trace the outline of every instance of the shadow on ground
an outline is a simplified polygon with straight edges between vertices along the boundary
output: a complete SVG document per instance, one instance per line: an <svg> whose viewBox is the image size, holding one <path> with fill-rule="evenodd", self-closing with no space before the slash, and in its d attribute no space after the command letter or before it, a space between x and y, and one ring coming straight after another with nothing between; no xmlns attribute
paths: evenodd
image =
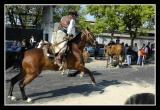
<svg viewBox="0 0 160 110"><path fill-rule="evenodd" d="M75 71L73 72L68 72L70 73L66 76L69 77L74 77L78 75L79 74L81 73L79 71ZM97 75L101 75L103 74L96 71L91 71L91 72L94 76ZM90 76L87 74L87 73L83 75L85 76Z"/></svg>
<svg viewBox="0 0 160 110"><path fill-rule="evenodd" d="M111 85L117 85L122 83L116 80L106 81L108 80L102 80L101 82L97 83L97 87L96 85L95 87L90 84L86 84L73 86L68 86L68 87L55 90L48 91L44 92L34 93L27 96L32 97L36 97L35 99L33 98L33 101L40 100L38 99L48 98L61 96L71 94L84 94L82 95L86 96L90 95L93 92L99 92L99 94L102 94L103 93L105 88Z"/></svg>

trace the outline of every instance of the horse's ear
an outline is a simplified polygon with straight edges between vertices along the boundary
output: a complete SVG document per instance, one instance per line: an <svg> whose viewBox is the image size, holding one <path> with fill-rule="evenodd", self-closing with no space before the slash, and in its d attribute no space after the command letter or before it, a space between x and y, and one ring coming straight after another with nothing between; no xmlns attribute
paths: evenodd
<svg viewBox="0 0 160 110"><path fill-rule="evenodd" d="M90 31L89 27L87 27L86 30L89 31Z"/></svg>

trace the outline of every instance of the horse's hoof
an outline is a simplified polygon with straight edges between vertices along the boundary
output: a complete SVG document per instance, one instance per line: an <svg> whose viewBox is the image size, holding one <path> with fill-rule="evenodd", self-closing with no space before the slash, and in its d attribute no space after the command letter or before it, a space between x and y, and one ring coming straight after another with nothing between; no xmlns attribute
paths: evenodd
<svg viewBox="0 0 160 110"><path fill-rule="evenodd" d="M84 78L82 77L84 76L80 74L80 79Z"/></svg>
<svg viewBox="0 0 160 110"><path fill-rule="evenodd" d="M84 72L81 72L80 75L80 79L83 78L84 74Z"/></svg>
<svg viewBox="0 0 160 110"><path fill-rule="evenodd" d="M32 102L32 99L31 98L27 98L26 102L28 103Z"/></svg>
<svg viewBox="0 0 160 110"><path fill-rule="evenodd" d="M92 84L95 88L96 84L96 83L92 82Z"/></svg>
<svg viewBox="0 0 160 110"><path fill-rule="evenodd" d="M14 96L8 96L8 99L9 97L12 101L16 101L16 97Z"/></svg>
<svg viewBox="0 0 160 110"><path fill-rule="evenodd" d="M8 96L8 98L11 98L13 96Z"/></svg>

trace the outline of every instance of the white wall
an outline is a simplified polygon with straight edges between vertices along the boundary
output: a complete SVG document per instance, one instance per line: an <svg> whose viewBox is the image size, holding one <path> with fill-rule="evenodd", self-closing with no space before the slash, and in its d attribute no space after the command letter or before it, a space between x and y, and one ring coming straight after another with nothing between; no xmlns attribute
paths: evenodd
<svg viewBox="0 0 160 110"><path fill-rule="evenodd" d="M150 44L155 43L154 36L151 40L151 38L147 39L147 37L143 38L138 38L134 39L134 43L137 43L138 47L141 48L144 42L144 44L147 44L149 42L150 42L152 43ZM110 41L111 40L110 37L97 37L96 40L98 43L107 45ZM131 40L128 38L121 38L120 36L120 43L124 42L124 44L128 43L128 45L131 45ZM116 42L116 38L115 38L112 40Z"/></svg>

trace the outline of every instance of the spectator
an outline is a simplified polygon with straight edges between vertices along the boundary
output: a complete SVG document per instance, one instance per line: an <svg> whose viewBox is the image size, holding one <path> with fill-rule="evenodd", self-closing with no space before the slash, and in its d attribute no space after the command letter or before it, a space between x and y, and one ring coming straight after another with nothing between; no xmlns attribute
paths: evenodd
<svg viewBox="0 0 160 110"><path fill-rule="evenodd" d="M111 44L115 44L115 42L111 39L109 43L108 42L108 46L113 45Z"/></svg>
<svg viewBox="0 0 160 110"><path fill-rule="evenodd" d="M116 44L119 44L120 43L120 39L118 37L116 40Z"/></svg>
<svg viewBox="0 0 160 110"><path fill-rule="evenodd" d="M141 49L144 48L145 48L145 44L143 44L141 48Z"/></svg>
<svg viewBox="0 0 160 110"><path fill-rule="evenodd" d="M150 43L149 41L145 49L146 55L146 59L148 59L151 55L151 50Z"/></svg>
<svg viewBox="0 0 160 110"><path fill-rule="evenodd" d="M129 47L128 48L128 43L126 43L124 49L125 62L127 62L127 51Z"/></svg>
<svg viewBox="0 0 160 110"><path fill-rule="evenodd" d="M17 46L17 47L16 51L19 52L21 51L21 45L20 41L18 41Z"/></svg>
<svg viewBox="0 0 160 110"><path fill-rule="evenodd" d="M151 51L152 56L153 55L155 50L154 49L154 44L151 44L151 50L150 48Z"/></svg>
<svg viewBox="0 0 160 110"><path fill-rule="evenodd" d="M95 52L94 53L95 59L97 59L99 52L100 48L98 42L96 40L95 45Z"/></svg>
<svg viewBox="0 0 160 110"><path fill-rule="evenodd" d="M17 41L14 41L11 47L12 50L16 50L17 48Z"/></svg>
<svg viewBox="0 0 160 110"><path fill-rule="evenodd" d="M126 51L127 59L127 63L130 67L131 63L132 50L131 46L129 46L127 52Z"/></svg>
<svg viewBox="0 0 160 110"><path fill-rule="evenodd" d="M147 45L144 49L145 54L146 56L146 60L148 58L149 52Z"/></svg>
<svg viewBox="0 0 160 110"><path fill-rule="evenodd" d="M141 48L142 60L142 65L143 67L144 63L146 57L145 52L145 48L143 48L145 47Z"/></svg>
<svg viewBox="0 0 160 110"><path fill-rule="evenodd" d="M142 63L142 55L143 57L141 50L142 49L139 49L138 54L137 65L141 65Z"/></svg>
<svg viewBox="0 0 160 110"><path fill-rule="evenodd" d="M136 42L135 45L133 47L133 52L134 50L137 54L138 50L138 47Z"/></svg>

